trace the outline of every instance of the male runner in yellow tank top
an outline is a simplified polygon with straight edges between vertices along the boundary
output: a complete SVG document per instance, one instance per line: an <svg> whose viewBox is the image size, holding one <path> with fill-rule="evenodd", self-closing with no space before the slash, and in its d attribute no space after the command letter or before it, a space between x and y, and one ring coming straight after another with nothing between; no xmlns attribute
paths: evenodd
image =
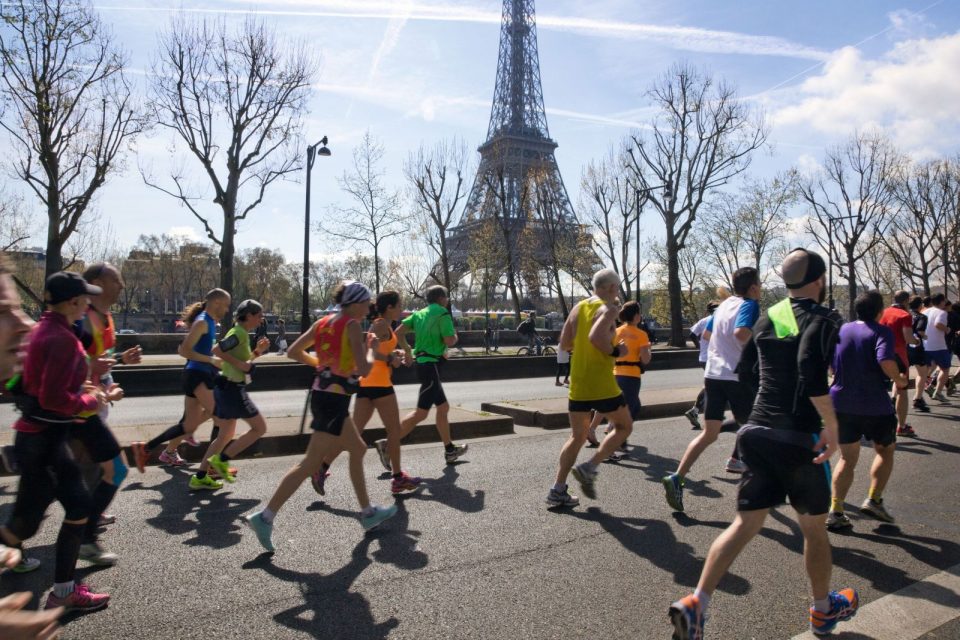
<svg viewBox="0 0 960 640"><path fill-rule="evenodd" d="M617 297L620 283L619 276L611 269L603 269L593 276L593 296L577 304L571 312L562 328L559 349L572 350L568 409L571 426L571 435L562 448L556 480L545 501L552 507L571 507L579 504L579 499L567 492L566 478L571 471L587 497L596 498L595 481L598 465L612 454L628 437L632 429L632 422L622 393L614 377L613 370L615 359L627 352L624 343L613 344L619 307ZM605 415L613 428L604 439L594 456L588 461L574 467L577 456L586 441L592 410Z"/></svg>

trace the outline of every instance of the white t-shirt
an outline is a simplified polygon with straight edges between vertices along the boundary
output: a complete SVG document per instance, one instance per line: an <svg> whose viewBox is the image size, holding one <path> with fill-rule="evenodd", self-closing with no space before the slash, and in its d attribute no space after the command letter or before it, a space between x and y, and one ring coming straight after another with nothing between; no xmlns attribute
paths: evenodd
<svg viewBox="0 0 960 640"><path fill-rule="evenodd" d="M924 347L926 351L940 351L949 349L946 343L946 332L936 328L936 323L941 323L946 327L948 323L948 313L944 310L933 308L929 308L923 312L928 319L928 326L926 332L927 337L924 341Z"/></svg>
<svg viewBox="0 0 960 640"><path fill-rule="evenodd" d="M708 322L707 327L711 334L708 344L708 354L704 377L709 379L738 381L738 376L735 372L742 354L743 346L734 335L736 329L743 327L752 329L759 318L760 308L758 302L752 299L745 299L738 296L731 296L722 302Z"/></svg>
<svg viewBox="0 0 960 640"><path fill-rule="evenodd" d="M558 348L557 353L557 364L565 364L570 362L570 352Z"/></svg>
<svg viewBox="0 0 960 640"><path fill-rule="evenodd" d="M712 316L707 316L702 318L691 327L691 332L699 338L699 363L707 363L707 354L709 341L703 339L703 333L707 326L708 322Z"/></svg>

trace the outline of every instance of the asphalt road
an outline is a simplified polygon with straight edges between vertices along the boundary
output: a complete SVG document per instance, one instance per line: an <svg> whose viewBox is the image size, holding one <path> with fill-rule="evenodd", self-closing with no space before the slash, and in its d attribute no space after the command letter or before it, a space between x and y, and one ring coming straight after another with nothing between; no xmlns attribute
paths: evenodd
<svg viewBox="0 0 960 640"><path fill-rule="evenodd" d="M517 435L471 441L466 463L445 467L437 444L405 447L404 466L428 479L423 492L402 499L398 516L367 536L361 531L343 460L337 463L324 500L305 485L276 517L276 555L267 556L238 519L268 497L294 458L240 460L240 481L215 494L189 495L184 471L150 468L145 476L133 472L113 508L119 520L103 537L107 546L121 555L121 565L87 574L89 583L114 595L109 609L68 621L64 638L338 638L361 639L519 638L670 638L665 609L695 585L706 550L732 517L736 478L721 470L733 437L726 435L704 454L688 479L687 515L673 515L665 505L659 478L672 468L692 434L683 418L639 423L631 437L632 457L620 465L603 465L598 483L599 497L570 512L548 512L543 502L565 434L524 429ZM911 419L921 438L901 442L893 482L884 497L899 526L881 525L850 511L856 527L849 535L834 536L834 585L858 587L864 605L960 563L960 493L956 492L960 446L960 408L935 407L933 416ZM802 562L800 534L786 507L769 517L766 527L737 562L714 596L707 639L791 638L805 630L808 597ZM57 505L30 548L45 564L35 575L0 575L0 594L25 589L45 592L52 582L52 546L61 513ZM391 500L375 456L366 456L367 479L375 502ZM857 504L865 497L867 452L848 501ZM8 514L15 482L0 481L0 519ZM952 623L929 629L931 640L958 628ZM921 612L924 602L917 599L903 615ZM863 634L837 634L838 638L864 640Z"/></svg>
<svg viewBox="0 0 960 640"><path fill-rule="evenodd" d="M450 383L443 385L447 396L452 404L476 411L482 402L537 399L566 396L567 389L555 386L555 378L533 378L529 379ZM182 396L126 398L110 409L110 424L115 427L132 425L176 423L184 409ZM304 407L305 389L286 391L251 391L251 396L265 417L280 417L300 415ZM647 372L643 379L643 388L648 390L678 387L694 387L702 384L702 370L698 368ZM401 408L416 406L418 385L398 385L396 389ZM17 414L12 404L0 404L0 425L9 425L15 421Z"/></svg>

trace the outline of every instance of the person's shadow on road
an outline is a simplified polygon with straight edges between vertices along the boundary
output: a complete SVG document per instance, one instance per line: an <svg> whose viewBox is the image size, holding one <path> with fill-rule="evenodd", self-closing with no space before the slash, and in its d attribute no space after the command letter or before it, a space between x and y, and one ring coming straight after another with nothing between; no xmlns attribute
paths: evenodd
<svg viewBox="0 0 960 640"><path fill-rule="evenodd" d="M279 567L272 562L273 553L264 553L241 566L245 569L260 569L272 576L286 582L296 583L304 599L303 603L274 615L275 621L290 629L318 638L349 638L353 640L384 640L400 623L395 616L378 623L374 620L369 602L363 595L351 590L353 583L372 562L367 555L372 537L367 536L354 547L350 563L331 574L305 573Z"/></svg>
<svg viewBox="0 0 960 640"><path fill-rule="evenodd" d="M697 585L703 562L693 554L693 549L690 545L678 542L671 527L667 522L660 520L637 518L621 518L606 513L597 507L590 507L584 512L573 511L563 512L577 518L597 523L606 531L615 537L625 549L648 561L665 572L673 573L674 583L693 588ZM718 588L722 591L737 595L742 595L750 591L750 583L744 578L728 572L720 582Z"/></svg>
<svg viewBox="0 0 960 640"><path fill-rule="evenodd" d="M380 549L373 554L377 561L386 564L391 564L403 570L416 570L427 566L429 560L427 554L417 548L420 531L409 529L409 513L402 501L397 500L397 514L366 534L366 539L380 541ZM356 511L341 509L332 506L322 501L318 500L307 507L307 511L321 511L340 517L355 519L359 516Z"/></svg>
<svg viewBox="0 0 960 640"><path fill-rule="evenodd" d="M456 483L459 476L456 464L449 464L444 467L442 476L435 478L423 478L422 489L413 493L397 495L398 503L409 499L428 500L436 502L466 513L476 513L482 511L485 506L485 491L481 489L473 491L459 487Z"/></svg>
<svg viewBox="0 0 960 640"><path fill-rule="evenodd" d="M650 453L647 448L641 445L631 445L626 455L613 464L621 467L642 470L649 481L661 484L662 478L676 469L677 464L676 460ZM720 498L723 494L709 486L710 480L693 480L685 477L685 493L702 498Z"/></svg>

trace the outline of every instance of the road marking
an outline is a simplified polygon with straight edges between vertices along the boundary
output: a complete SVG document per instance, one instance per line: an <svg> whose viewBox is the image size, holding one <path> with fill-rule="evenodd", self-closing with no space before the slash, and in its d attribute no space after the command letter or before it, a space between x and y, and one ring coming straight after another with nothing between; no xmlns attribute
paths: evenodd
<svg viewBox="0 0 960 640"><path fill-rule="evenodd" d="M836 633L857 633L873 640L913 640L947 623L960 616L960 565L956 565L861 607L856 617L837 626ZM796 636L791 640L810 640L819 637L808 631Z"/></svg>

